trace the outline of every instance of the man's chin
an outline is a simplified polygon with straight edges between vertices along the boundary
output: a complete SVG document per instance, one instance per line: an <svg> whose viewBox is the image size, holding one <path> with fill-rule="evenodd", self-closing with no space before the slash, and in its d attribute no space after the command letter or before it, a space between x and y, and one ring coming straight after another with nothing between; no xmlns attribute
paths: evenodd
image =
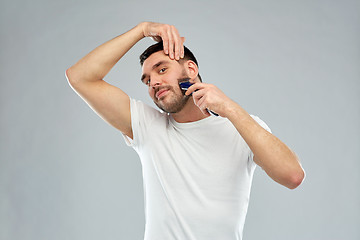
<svg viewBox="0 0 360 240"><path fill-rule="evenodd" d="M157 106L163 111L167 113L177 113L181 111L184 107L189 99L189 96L187 96L175 102L169 103L166 100L166 96L164 96L164 98L157 100L159 101L154 101L155 105Z"/></svg>

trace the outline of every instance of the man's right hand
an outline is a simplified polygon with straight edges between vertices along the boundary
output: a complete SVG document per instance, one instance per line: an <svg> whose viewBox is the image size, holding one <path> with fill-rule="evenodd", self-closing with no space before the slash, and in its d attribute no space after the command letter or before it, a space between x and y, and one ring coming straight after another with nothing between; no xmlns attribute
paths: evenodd
<svg viewBox="0 0 360 240"><path fill-rule="evenodd" d="M151 37L158 42L163 41L164 53L168 55L172 59L178 60L184 57L184 49L183 44L186 38L181 37L177 29L172 25L158 23L150 22L143 22L139 25L142 27L144 37Z"/></svg>

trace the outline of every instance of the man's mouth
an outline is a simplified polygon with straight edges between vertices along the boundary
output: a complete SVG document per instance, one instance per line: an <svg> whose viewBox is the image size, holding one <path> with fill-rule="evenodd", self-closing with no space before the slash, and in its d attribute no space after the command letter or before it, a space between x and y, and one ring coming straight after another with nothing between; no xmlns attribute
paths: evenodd
<svg viewBox="0 0 360 240"><path fill-rule="evenodd" d="M155 95L155 96L157 99L158 100L166 94L169 90L170 89L161 89L157 91Z"/></svg>

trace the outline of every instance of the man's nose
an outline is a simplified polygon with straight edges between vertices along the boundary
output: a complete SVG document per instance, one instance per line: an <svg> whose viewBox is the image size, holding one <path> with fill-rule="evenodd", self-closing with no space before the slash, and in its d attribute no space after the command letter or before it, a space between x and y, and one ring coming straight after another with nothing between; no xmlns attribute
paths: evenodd
<svg viewBox="0 0 360 240"><path fill-rule="evenodd" d="M150 85L153 89L154 88L157 86L161 85L161 83L160 79L156 78L154 78L150 80Z"/></svg>

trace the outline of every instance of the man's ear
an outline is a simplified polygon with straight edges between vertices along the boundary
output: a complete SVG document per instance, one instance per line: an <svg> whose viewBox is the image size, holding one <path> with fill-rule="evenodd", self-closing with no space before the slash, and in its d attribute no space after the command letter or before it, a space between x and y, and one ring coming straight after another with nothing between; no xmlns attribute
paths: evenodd
<svg viewBox="0 0 360 240"><path fill-rule="evenodd" d="M198 67L195 62L191 60L187 60L185 64L185 68L188 75L191 79L195 79L197 77L198 73Z"/></svg>

